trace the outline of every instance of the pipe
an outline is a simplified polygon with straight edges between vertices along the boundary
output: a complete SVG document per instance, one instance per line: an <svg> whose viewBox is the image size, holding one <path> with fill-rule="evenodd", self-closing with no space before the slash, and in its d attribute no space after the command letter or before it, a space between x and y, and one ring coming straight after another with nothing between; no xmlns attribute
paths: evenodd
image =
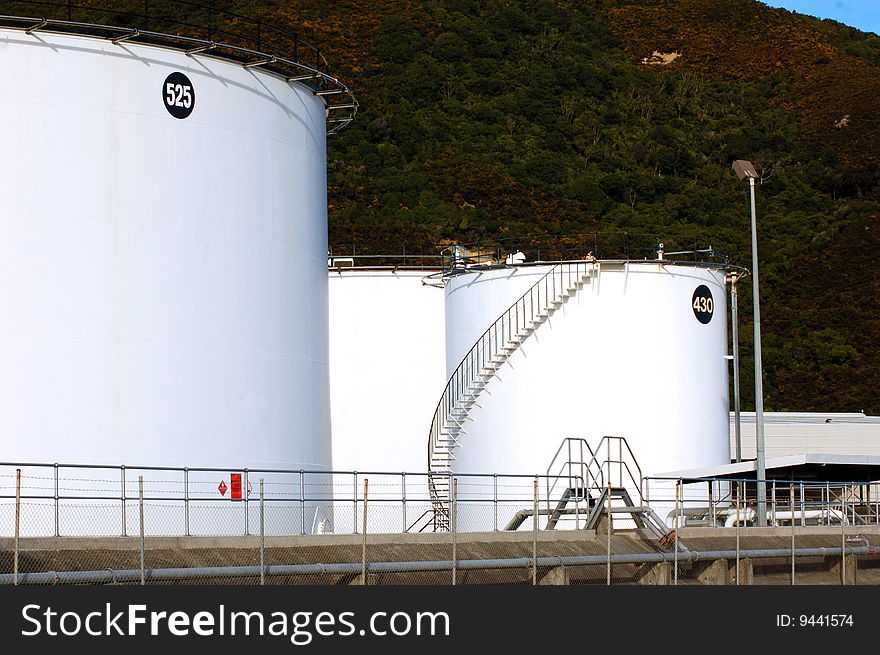
<svg viewBox="0 0 880 655"><path fill-rule="evenodd" d="M728 276L731 281L731 308L732 338L734 385L735 436L736 460L737 463L742 461L741 416L739 367L738 314L738 295L737 284L739 277L736 273Z"/></svg>
<svg viewBox="0 0 880 655"><path fill-rule="evenodd" d="M371 573L392 573L450 571L455 563L456 569L506 569L511 568L601 565L608 561L608 555L539 557L536 562L531 558L521 557L500 559L450 560L395 562L372 562L369 567ZM140 582L141 569L117 570L107 569L96 571L79 571L28 573L19 574L19 584L103 584L123 582ZM232 567L206 567L146 569L147 581L163 581L189 579L201 577L229 578L238 577L259 577L260 566L236 566ZM265 576L336 574L360 574L362 562L279 565L265 565ZM610 562L618 564L653 563L674 560L676 553L657 552L611 555ZM737 550L717 550L713 551L682 551L677 554L680 561L712 561L722 559L735 559ZM791 548L741 550L740 557L753 559L791 556ZM835 547L796 548L795 556L840 557L842 549ZM850 547L845 548L844 555L880 555L880 547ZM1 574L0 586L13 584L13 574Z"/></svg>

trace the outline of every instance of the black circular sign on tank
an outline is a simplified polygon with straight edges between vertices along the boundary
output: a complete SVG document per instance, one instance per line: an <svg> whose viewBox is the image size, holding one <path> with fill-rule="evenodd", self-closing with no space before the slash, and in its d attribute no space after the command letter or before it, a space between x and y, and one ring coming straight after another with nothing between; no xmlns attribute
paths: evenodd
<svg viewBox="0 0 880 655"><path fill-rule="evenodd" d="M186 119L192 112L195 105L195 93L193 85L187 76L179 72L173 72L166 78L162 88L162 95L164 104L169 113L174 117L178 119Z"/></svg>
<svg viewBox="0 0 880 655"><path fill-rule="evenodd" d="M711 321L714 311L714 299L710 290L706 285L700 285L695 289L692 299L692 307L695 315L698 321L703 324L707 324Z"/></svg>

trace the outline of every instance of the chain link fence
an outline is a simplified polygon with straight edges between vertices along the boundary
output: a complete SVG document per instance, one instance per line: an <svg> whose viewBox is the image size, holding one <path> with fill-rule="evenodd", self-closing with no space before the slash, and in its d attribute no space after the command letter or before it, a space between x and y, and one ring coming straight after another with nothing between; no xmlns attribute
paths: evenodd
<svg viewBox="0 0 880 655"><path fill-rule="evenodd" d="M578 480L535 475L458 475L450 478L449 531L434 532L437 501L428 491L428 473L221 470L0 464L0 584L282 584L286 585L687 584L880 584L877 566L880 541L876 507L864 485L768 481L768 528L755 528L755 480L696 481L644 479L649 507L666 520L662 530L651 530L646 508L621 503L621 495L586 493Z"/></svg>

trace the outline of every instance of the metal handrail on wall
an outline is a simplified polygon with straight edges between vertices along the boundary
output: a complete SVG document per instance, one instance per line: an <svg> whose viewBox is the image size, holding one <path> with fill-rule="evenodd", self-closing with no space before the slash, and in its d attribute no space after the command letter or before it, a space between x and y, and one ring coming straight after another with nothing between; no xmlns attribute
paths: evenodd
<svg viewBox="0 0 880 655"><path fill-rule="evenodd" d="M327 60L319 48L295 33L258 20L224 10L181 0L146 0L132 4L137 10L125 11L75 3L71 0L59 2L28 0L17 0L4 6L21 7L33 15L0 15L0 27L19 29L29 34L47 32L104 38L114 43L133 42L179 50L190 56L207 56L234 62L248 68L259 68L306 87L326 104L328 134L334 134L350 123L357 113L358 103L352 91L332 74Z"/></svg>

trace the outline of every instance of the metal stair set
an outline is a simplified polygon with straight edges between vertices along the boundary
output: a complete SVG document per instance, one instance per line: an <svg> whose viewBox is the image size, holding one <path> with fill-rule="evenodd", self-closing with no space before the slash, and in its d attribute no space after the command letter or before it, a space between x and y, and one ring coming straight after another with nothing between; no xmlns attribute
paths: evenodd
<svg viewBox="0 0 880 655"><path fill-rule="evenodd" d="M688 551L675 534L643 499L643 475L625 437L604 436L594 451L586 440L579 438L564 439L547 470L545 503L548 520L545 529L555 529L564 517L575 515L576 526L595 531L603 517L613 514L628 514L637 528L646 529L660 540L661 548L674 544L681 551ZM559 483L563 483L565 487L554 508L550 509L550 499L554 494ZM637 495L638 502L634 501L632 491ZM561 466L556 465L563 454ZM579 503L584 503L584 509L580 510ZM568 506L576 503L575 510Z"/></svg>
<svg viewBox="0 0 880 655"><path fill-rule="evenodd" d="M481 395L509 359L536 330L598 274L599 263L592 261L570 261L556 264L498 318L483 334L464 357L449 379L433 416L428 440L429 492L434 513L433 526L434 531L448 531L450 527L450 503L452 468L456 450L461 444L461 438L467 435L464 425Z"/></svg>

